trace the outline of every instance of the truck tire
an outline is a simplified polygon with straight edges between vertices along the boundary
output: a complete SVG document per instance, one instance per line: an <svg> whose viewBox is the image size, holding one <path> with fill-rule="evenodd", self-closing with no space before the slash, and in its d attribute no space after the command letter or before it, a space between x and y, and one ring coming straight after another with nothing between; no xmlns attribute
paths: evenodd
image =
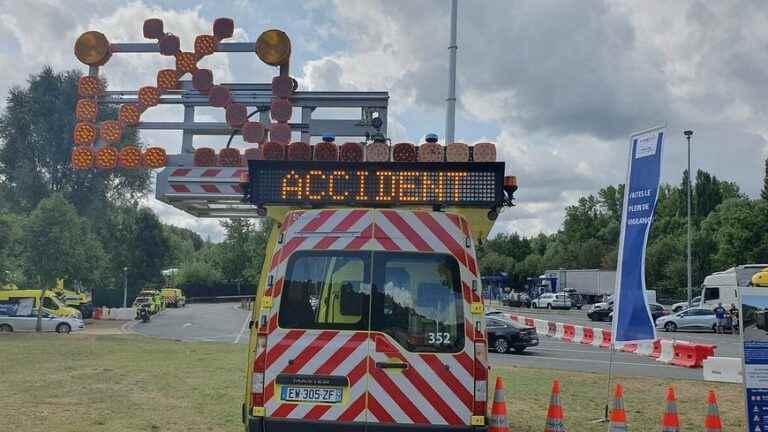
<svg viewBox="0 0 768 432"><path fill-rule="evenodd" d="M1 324L0 327L0 333L5 332L9 332L7 333L13 332L13 328L9 325L7 324Z"/></svg>

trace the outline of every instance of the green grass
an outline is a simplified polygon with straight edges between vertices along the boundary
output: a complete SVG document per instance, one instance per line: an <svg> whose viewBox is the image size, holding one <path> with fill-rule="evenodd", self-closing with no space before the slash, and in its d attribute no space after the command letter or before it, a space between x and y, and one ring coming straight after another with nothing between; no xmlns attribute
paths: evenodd
<svg viewBox="0 0 768 432"><path fill-rule="evenodd" d="M0 364L3 372L0 381L0 416L5 431L95 431L106 432L129 431L242 431L240 408L243 397L246 348L241 345L203 342L177 342L136 336L44 335L26 335L0 336ZM605 375L524 368L495 368L505 379L511 430L515 432L543 431L552 379L561 379L563 405L568 429L575 432L606 431L606 426L589 422L601 414L606 394ZM706 390L716 388L726 431L744 430L741 386L680 380L672 382L678 392L681 417L684 430L702 430L706 406ZM617 381L626 387L625 403L632 431L656 431L665 405L664 396L669 380L618 377Z"/></svg>
<svg viewBox="0 0 768 432"><path fill-rule="evenodd" d="M0 364L2 368L0 414L4 429L10 431L199 431L241 431L240 409L244 393L244 370L247 349L241 345L218 343L193 343L168 341L137 336L35 335L0 336Z"/></svg>

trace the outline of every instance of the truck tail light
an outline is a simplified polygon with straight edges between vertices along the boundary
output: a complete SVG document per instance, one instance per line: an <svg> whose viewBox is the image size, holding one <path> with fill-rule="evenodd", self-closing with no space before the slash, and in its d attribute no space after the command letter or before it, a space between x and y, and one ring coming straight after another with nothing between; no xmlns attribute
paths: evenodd
<svg viewBox="0 0 768 432"><path fill-rule="evenodd" d="M475 371L475 384L474 407L473 414L476 416L485 416L487 409L488 386L487 351L487 343L483 340L479 340L474 343L475 353L475 361L474 365Z"/></svg>
<svg viewBox="0 0 768 432"><path fill-rule="evenodd" d="M264 376L266 361L266 335L259 335L257 341L256 359L254 360L252 377L251 380L251 389L252 407L262 407L264 403L263 395L264 391Z"/></svg>

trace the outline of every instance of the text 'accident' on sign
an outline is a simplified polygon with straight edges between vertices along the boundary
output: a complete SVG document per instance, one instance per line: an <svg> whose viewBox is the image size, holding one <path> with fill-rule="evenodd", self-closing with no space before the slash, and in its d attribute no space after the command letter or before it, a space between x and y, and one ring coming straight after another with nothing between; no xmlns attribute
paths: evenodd
<svg viewBox="0 0 768 432"><path fill-rule="evenodd" d="M498 202L503 193L501 188L503 181L503 164L491 163L420 163L416 164L400 163L364 163L320 162L250 161L251 201L256 204L275 203L303 203L307 204L326 203L348 203L376 205L417 204L488 206Z"/></svg>

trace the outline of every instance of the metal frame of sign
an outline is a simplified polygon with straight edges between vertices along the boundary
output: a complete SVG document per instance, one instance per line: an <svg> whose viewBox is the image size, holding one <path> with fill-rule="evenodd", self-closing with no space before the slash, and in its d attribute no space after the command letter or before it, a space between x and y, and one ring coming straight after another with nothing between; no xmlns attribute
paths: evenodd
<svg viewBox="0 0 768 432"><path fill-rule="evenodd" d="M504 162L498 162L379 162L347 162L325 161L280 161L250 160L249 165L249 177L250 181L248 195L249 201L258 206L269 204L279 204L310 207L322 207L332 205L340 205L380 207L387 207L415 205L419 206L497 208L505 197L503 189L504 177ZM311 170L336 171L375 171L432 173L439 172L448 173L453 172L490 173L494 175L493 199L485 200L464 200L446 199L441 201L435 200L403 200L395 199L384 202L372 199L366 200L355 199L352 195L347 199L275 199L281 191L277 190L264 190L264 186L260 180L267 170L283 171L294 170L305 173ZM372 176L368 179L369 183L374 181Z"/></svg>

